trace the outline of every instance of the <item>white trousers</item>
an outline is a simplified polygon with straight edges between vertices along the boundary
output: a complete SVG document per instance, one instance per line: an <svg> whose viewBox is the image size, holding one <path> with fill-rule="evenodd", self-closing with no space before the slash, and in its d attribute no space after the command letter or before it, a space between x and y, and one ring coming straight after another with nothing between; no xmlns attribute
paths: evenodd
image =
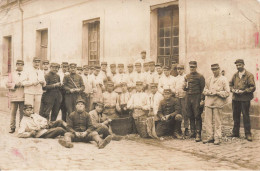
<svg viewBox="0 0 260 171"><path fill-rule="evenodd" d="M222 108L213 108L205 107L205 127L208 139L221 139L222 135L221 127L222 125Z"/></svg>
<svg viewBox="0 0 260 171"><path fill-rule="evenodd" d="M34 113L39 114L40 109L41 101L42 94L35 94L37 95L31 94L26 94L25 92L25 104L31 104L33 106L34 112Z"/></svg>

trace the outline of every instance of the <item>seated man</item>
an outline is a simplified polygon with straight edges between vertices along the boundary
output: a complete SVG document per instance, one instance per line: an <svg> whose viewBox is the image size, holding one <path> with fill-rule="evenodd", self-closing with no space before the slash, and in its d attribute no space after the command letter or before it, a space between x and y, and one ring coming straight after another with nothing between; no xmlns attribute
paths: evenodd
<svg viewBox="0 0 260 171"><path fill-rule="evenodd" d="M105 138L110 135L112 135L112 139L118 141L122 139L123 137L116 135L113 133L111 128L110 124L112 120L105 114L103 113L104 105L102 102L98 102L96 105L94 110L90 111L90 115L92 123L99 135L103 135L103 138Z"/></svg>
<svg viewBox="0 0 260 171"><path fill-rule="evenodd" d="M156 127L156 133L158 137L166 135L172 135L172 133L175 138L181 139L182 137L179 132L179 131L181 128L182 115L178 113L180 113L180 109L178 99L174 97L172 97L172 94L171 89L164 89L163 94L164 98L160 103L157 115L159 119L160 120L155 123Z"/></svg>
<svg viewBox="0 0 260 171"><path fill-rule="evenodd" d="M64 121L60 120L48 123L47 119L46 119L38 114L34 114L33 111L32 105L28 104L24 105L24 116L22 120L21 119L20 127L18 131L18 137L21 138L28 138L32 137L41 138L54 138L60 135L64 135L69 129Z"/></svg>
<svg viewBox="0 0 260 171"><path fill-rule="evenodd" d="M95 131L94 132L95 128L92 124L91 118L89 114L85 111L85 102L83 99L79 98L76 103L76 111L72 112L67 118L67 123L69 128L71 128L71 131L66 133L64 137L64 139L60 139L59 142L61 145L67 148L72 148L73 146L74 145L70 142L86 142L95 141L97 144L99 149L103 148L108 144L109 144L112 139L112 135L107 136L104 140L100 138L99 134Z"/></svg>

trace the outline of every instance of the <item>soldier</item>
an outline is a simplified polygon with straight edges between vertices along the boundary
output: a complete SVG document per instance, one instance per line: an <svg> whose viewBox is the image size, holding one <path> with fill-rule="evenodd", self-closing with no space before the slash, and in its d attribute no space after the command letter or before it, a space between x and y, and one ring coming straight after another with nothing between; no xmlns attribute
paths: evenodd
<svg viewBox="0 0 260 171"><path fill-rule="evenodd" d="M76 73L81 76L82 76L83 68L81 66L77 66L77 70Z"/></svg>
<svg viewBox="0 0 260 171"><path fill-rule="evenodd" d="M205 79L202 75L197 72L197 62L195 61L191 61L189 62L190 70L190 74L187 74L185 78L184 90L186 91L186 107L188 116L190 116L190 125L191 133L190 137L192 138L196 138L195 141L197 142L201 141L201 135L202 123L201 114L199 110L202 97L202 93L204 89L205 85Z"/></svg>
<svg viewBox="0 0 260 171"><path fill-rule="evenodd" d="M227 103L227 98L229 95L230 90L229 87L228 82L226 78L220 74L220 69L218 64L212 64L211 67L212 73L213 71L213 76L212 76L207 80L203 93L206 96L205 101L205 122L204 122L206 130L207 135L207 139L202 142L205 143L213 143L214 141L214 145L219 145L222 135L221 126L222 110L223 106ZM213 127L213 121L214 123L214 130Z"/></svg>
<svg viewBox="0 0 260 171"><path fill-rule="evenodd" d="M18 137L21 138L29 138L33 137L38 138L56 138L56 137L61 135L62 137L65 133L66 132L70 130L70 129L64 121L60 120L53 122L48 122L45 118L40 116L39 114L33 113L32 107L33 106L29 104L25 104L24 107L24 116L21 122L20 127L18 131Z"/></svg>
<svg viewBox="0 0 260 171"><path fill-rule="evenodd" d="M127 82L128 81L128 77L127 76L124 72L124 64L118 64L118 73L114 76L112 81L113 81L115 86L115 90L113 90L117 93L121 93L122 91L122 84L123 82Z"/></svg>
<svg viewBox="0 0 260 171"><path fill-rule="evenodd" d="M129 110L127 108L127 104L130 99L131 96L127 89L127 84L126 82L122 82L121 84L122 88L122 94L121 92L118 96L118 99L116 107L117 111L119 114L119 116L129 116Z"/></svg>
<svg viewBox="0 0 260 171"><path fill-rule="evenodd" d="M160 120L155 123L156 126L155 129L158 137L166 135L172 135L173 133L173 137L178 139L182 139L182 137L179 132L179 131L181 128L182 115L180 113L180 109L178 99L174 97L172 97L172 94L171 89L164 89L163 93L164 99L160 102L159 107L157 114L157 116L159 119Z"/></svg>
<svg viewBox="0 0 260 171"><path fill-rule="evenodd" d="M107 84L106 90L108 90L103 93L103 98L102 102L104 103L104 111L103 113L107 115L110 119L118 118L117 114L116 113L116 106L118 99L118 94L112 90L114 90L114 83L112 81L108 81Z"/></svg>
<svg viewBox="0 0 260 171"><path fill-rule="evenodd" d="M23 60L17 60L16 63L16 71L12 72L10 76L8 77L8 81L6 84L6 88L10 89L8 94L11 102L11 114L10 129L9 133L14 133L16 128L16 114L19 106L19 114L20 112L19 123L20 123L23 116L24 98L24 89L23 84L26 79L26 76L24 70L23 72L24 62Z"/></svg>
<svg viewBox="0 0 260 171"><path fill-rule="evenodd" d="M146 55L146 51L144 50L142 51L141 52L141 60L140 58L135 61L135 63L141 63L141 65L142 67L144 63L149 61L151 60L147 59Z"/></svg>
<svg viewBox="0 0 260 171"><path fill-rule="evenodd" d="M156 72L154 76L154 83L155 83L159 84L159 80L164 76L162 65L163 64L160 63L156 64L155 68L156 66Z"/></svg>
<svg viewBox="0 0 260 171"><path fill-rule="evenodd" d="M129 92L132 93L135 86L134 81L134 69L133 64L128 64L127 68L128 67L127 77L128 76L127 80L128 80L127 84Z"/></svg>
<svg viewBox="0 0 260 171"><path fill-rule="evenodd" d="M90 115L85 111L85 102L83 99L79 98L77 101L76 106L76 110L70 114L67 118L67 122L68 126L72 130L69 132L65 133L64 138L65 139L59 139L59 143L63 146L67 148L72 148L73 146L72 142L86 142L95 141L97 144L99 149L101 149L108 145L112 139L111 135L108 136L103 140L95 130L95 128L92 123Z"/></svg>
<svg viewBox="0 0 260 171"><path fill-rule="evenodd" d="M95 66L95 69L93 74L90 78L91 89L92 95L90 105L90 110L93 110L95 106L96 103L102 101L103 97L102 98L102 93L104 89L104 86L102 78L99 76L100 68L100 66Z"/></svg>
<svg viewBox="0 0 260 171"><path fill-rule="evenodd" d="M89 74L90 76L93 75L95 68L94 66L90 66L89 69Z"/></svg>
<svg viewBox="0 0 260 171"><path fill-rule="evenodd" d="M60 76L57 74L58 70L58 64L56 63L51 63L50 67L50 71L49 73L45 75L46 85L45 87L46 91L45 98L43 99L41 108L43 109L43 112L39 114L44 117L48 120L49 120L49 117L51 111L51 116L50 120L54 122L57 118L62 100L62 95L60 91L61 85Z"/></svg>
<svg viewBox="0 0 260 171"><path fill-rule="evenodd" d="M88 65L84 65L83 68L83 76L82 74L83 81L85 88L83 95L83 98L86 103L86 106L85 107L87 112L91 111L90 110L90 105L92 102L92 95L93 91L92 93L91 76L89 74L89 67Z"/></svg>
<svg viewBox="0 0 260 171"><path fill-rule="evenodd" d="M136 80L136 93L133 94L127 104L127 109L131 110L132 111L132 115L134 119L135 122L134 128L136 131L136 126L138 123L138 118L142 116L147 116L150 108L148 99L149 99L147 94L143 92L143 82L138 80L137 82Z"/></svg>
<svg viewBox="0 0 260 171"><path fill-rule="evenodd" d="M63 79L65 75L69 75L69 67L68 62L62 62L61 67L61 71L57 74L59 74L62 85L61 89L60 89L62 96L62 101L60 107L60 109L62 113L62 120L65 121L66 121L67 111L65 101L65 96L66 92L63 87Z"/></svg>
<svg viewBox="0 0 260 171"><path fill-rule="evenodd" d="M175 78L178 74L177 69L177 65L176 61L173 61L172 63L170 75L174 76Z"/></svg>
<svg viewBox="0 0 260 171"><path fill-rule="evenodd" d="M186 111L186 93L183 89L185 81L186 74L184 72L184 65L179 64L177 65L177 69L178 75L176 81L176 88L175 86L176 93L176 97L178 98L180 105L181 113L183 117L184 121L184 126L185 130L184 135L185 137L189 136L189 129L188 131L189 125L189 118Z"/></svg>
<svg viewBox="0 0 260 171"><path fill-rule="evenodd" d="M154 83L152 83L150 84L151 92L149 95L149 101L150 107L149 112L149 116L153 116L157 119L154 120L158 120L157 115L160 102L164 99L163 95L162 94L158 92L158 84Z"/></svg>
<svg viewBox="0 0 260 171"><path fill-rule="evenodd" d="M116 64L112 63L111 65L110 63L110 73L108 75L108 80L111 81L112 81L114 76L117 74L116 69Z"/></svg>
<svg viewBox="0 0 260 171"><path fill-rule="evenodd" d="M101 70L99 74L99 75L103 81L104 85L105 85L108 80L107 75L107 62L101 62Z"/></svg>
<svg viewBox="0 0 260 171"><path fill-rule="evenodd" d="M41 70L40 69L40 65L41 59L37 57L36 56L33 60L33 68L29 68L26 73L26 80L24 83L25 102L27 104L32 104L35 113L39 113L41 101L41 99L43 92L43 88L46 84L44 76L44 72Z"/></svg>
<svg viewBox="0 0 260 171"><path fill-rule="evenodd" d="M155 67L155 62L154 61L150 61L149 63L149 67L150 73L149 71L148 79L146 80L148 80L147 84L154 83L155 83L155 74L156 76Z"/></svg>
<svg viewBox="0 0 260 171"><path fill-rule="evenodd" d="M245 136L248 141L252 141L251 129L249 112L250 106L250 102L253 98L253 93L256 89L254 78L253 74L244 69L244 60L242 59L237 59L235 62L238 72L233 75L232 79L229 84L230 85L230 89L233 94L232 99L233 118L234 122L233 131L231 137L239 137L240 121L241 112L242 110L245 133Z"/></svg>
<svg viewBox="0 0 260 171"><path fill-rule="evenodd" d="M166 89L166 87L171 89L172 93L176 93L175 92L176 79L172 76L170 74L170 67L166 66L164 68L164 76L160 78L162 79L159 80L158 90L162 95L165 87Z"/></svg>
<svg viewBox="0 0 260 171"><path fill-rule="evenodd" d="M50 71L49 60L45 60L42 62L42 67L44 72L44 76L45 75Z"/></svg>
<svg viewBox="0 0 260 171"><path fill-rule="evenodd" d="M63 83L63 87L66 92L65 97L65 102L68 114L72 113L75 109L76 103L76 101L85 89L85 88L82 77L80 75L76 74L76 70L77 64L73 63L72 63L68 66L70 66L70 74L65 76L64 75Z"/></svg>
<svg viewBox="0 0 260 171"><path fill-rule="evenodd" d="M139 62L135 63L135 67L136 71L134 74L133 82L134 80L134 84L135 86L137 81L141 81L142 82L142 86L143 88L146 87L146 77L145 76L141 71L142 67L141 69L141 64L142 63Z"/></svg>

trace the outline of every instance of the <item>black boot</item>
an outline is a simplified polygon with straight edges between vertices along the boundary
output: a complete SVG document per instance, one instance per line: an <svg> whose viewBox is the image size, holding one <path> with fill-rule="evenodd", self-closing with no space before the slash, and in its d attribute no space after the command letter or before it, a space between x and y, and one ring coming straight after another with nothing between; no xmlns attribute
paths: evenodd
<svg viewBox="0 0 260 171"><path fill-rule="evenodd" d="M15 132L15 128L11 128L9 132L10 134L11 132L11 134Z"/></svg>
<svg viewBox="0 0 260 171"><path fill-rule="evenodd" d="M198 132L197 131L195 141L198 142L202 141L201 140L201 134L202 133Z"/></svg>
<svg viewBox="0 0 260 171"><path fill-rule="evenodd" d="M245 137L248 141L252 141L252 137L251 134L247 134Z"/></svg>
<svg viewBox="0 0 260 171"><path fill-rule="evenodd" d="M190 137L191 138L195 138L196 136L195 130L191 130Z"/></svg>
<svg viewBox="0 0 260 171"><path fill-rule="evenodd" d="M189 136L189 132L188 128L185 128L184 134L187 138Z"/></svg>

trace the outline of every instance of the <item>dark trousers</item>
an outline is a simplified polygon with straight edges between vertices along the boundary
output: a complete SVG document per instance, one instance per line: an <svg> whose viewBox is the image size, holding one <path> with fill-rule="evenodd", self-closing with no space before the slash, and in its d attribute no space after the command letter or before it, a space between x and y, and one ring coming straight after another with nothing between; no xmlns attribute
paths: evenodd
<svg viewBox="0 0 260 171"><path fill-rule="evenodd" d="M182 98L177 98L179 99L179 103L181 108L181 112L184 122L184 128L189 128L189 118L186 111L186 97Z"/></svg>
<svg viewBox="0 0 260 171"><path fill-rule="evenodd" d="M46 92L43 92L41 99L40 109L39 114L42 116L44 116L44 110L45 104L44 104L46 100L45 101L46 96Z"/></svg>
<svg viewBox="0 0 260 171"><path fill-rule="evenodd" d="M19 124L23 116L24 101L20 101L18 102L14 101L12 102L11 103L11 116L10 127L11 129L15 129L16 127L16 114L19 106L19 114L20 112L19 122Z"/></svg>
<svg viewBox="0 0 260 171"><path fill-rule="evenodd" d="M189 115L190 121L190 128L193 133L196 130L197 133L201 133L202 127L202 121L200 109L201 94L196 94L188 95L187 93L186 98L186 110L188 117Z"/></svg>
<svg viewBox="0 0 260 171"><path fill-rule="evenodd" d="M156 121L155 124L155 130L158 137L163 136L169 135L173 135L174 132L179 132L179 131L181 127L181 121L177 121L176 122L175 117L173 117L168 120L164 121Z"/></svg>
<svg viewBox="0 0 260 171"><path fill-rule="evenodd" d="M102 126L98 126L95 131L100 135L103 135L103 139L105 139L109 134L110 136L109 128L107 126L103 125Z"/></svg>
<svg viewBox="0 0 260 171"><path fill-rule="evenodd" d="M60 107L60 108L62 115L62 120L65 121L66 121L67 111L65 101L65 92L62 92L62 101Z"/></svg>
<svg viewBox="0 0 260 171"><path fill-rule="evenodd" d="M240 121L241 111L243 115L243 120L245 132L245 135L247 135L251 134L250 115L249 117L250 101L236 101L232 100L233 117L234 123L233 130L233 134L238 135L239 135Z"/></svg>
<svg viewBox="0 0 260 171"><path fill-rule="evenodd" d="M90 97L87 93L83 92L85 93L81 93L83 94L81 95L84 100L86 104L85 106L85 110L88 112L91 111L90 107L89 103L90 105Z"/></svg>
<svg viewBox="0 0 260 171"><path fill-rule="evenodd" d="M75 111L76 101L80 95L79 93L67 93L69 94L65 94L65 103L68 114L68 115L74 111Z"/></svg>
<svg viewBox="0 0 260 171"><path fill-rule="evenodd" d="M60 120L57 121L49 123L49 127L50 127L48 131L39 137L42 138L55 138L60 135L63 136L67 131L63 128L66 128L66 123L64 121Z"/></svg>
<svg viewBox="0 0 260 171"><path fill-rule="evenodd" d="M43 111L39 114L44 117L48 120L49 120L49 117L51 111L51 121L55 121L57 118L60 108L60 107L62 100L62 96L60 91L58 90L56 91L50 91L45 93L41 103L41 109Z"/></svg>
<svg viewBox="0 0 260 171"><path fill-rule="evenodd" d="M86 135L88 136L82 137L77 137L75 133L69 132L65 133L64 137L65 141L70 142L88 142L93 141L97 142L98 145L102 140L99 136L97 132L95 131L92 132L88 134Z"/></svg>

